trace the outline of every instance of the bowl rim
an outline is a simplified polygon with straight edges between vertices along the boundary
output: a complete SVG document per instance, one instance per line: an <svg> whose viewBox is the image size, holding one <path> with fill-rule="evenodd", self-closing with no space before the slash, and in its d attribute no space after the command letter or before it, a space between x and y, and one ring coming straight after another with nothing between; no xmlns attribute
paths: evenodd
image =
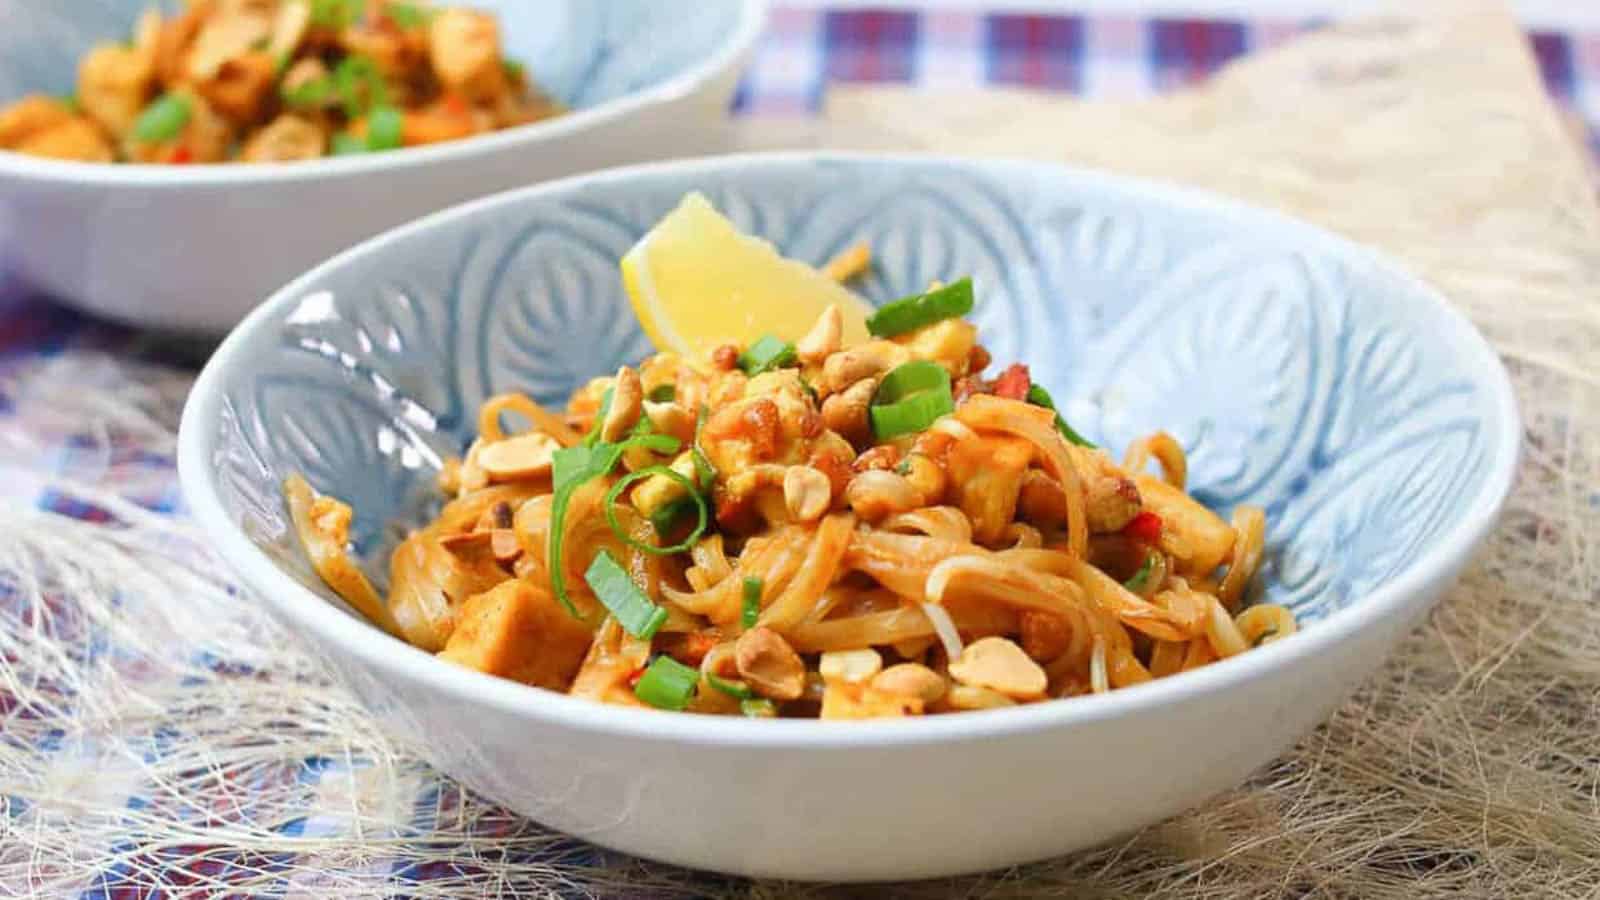
<svg viewBox="0 0 1600 900"><path fill-rule="evenodd" d="M1494 524L1513 483L1520 451L1520 416L1507 372L1483 336L1432 287L1374 250L1293 217L1192 187L1060 164L1014 159L972 159L929 154L826 153L786 151L674 160L602 170L493 195L440 211L346 249L276 292L229 333L195 381L181 418L178 453L180 480L194 517L244 584L273 605L290 628L308 630L390 681L419 682L456 700L484 704L555 727L628 738L718 746L826 749L979 740L1093 723L1220 694L1249 679L1269 678L1387 621L1431 605L1418 601L1454 578ZM1479 374L1495 448L1468 508L1440 538L1398 576L1295 636L1172 678L1064 701L895 721L747 720L736 717L688 715L607 705L495 677L450 663L379 631L291 578L255 546L222 507L212 463L225 379L250 367L244 352L252 333L272 326L308 288L365 254L381 252L386 243L538 197L590 185L794 162L838 164L939 164L982 171L997 177L1043 172L1065 176L1084 188L1142 202L1211 215L1255 229L1273 229L1328 254L1387 273L1414 295L1407 303L1432 303L1442 315L1448 341L1472 357L1468 370Z"/></svg>
<svg viewBox="0 0 1600 900"><path fill-rule="evenodd" d="M466 163L523 145L557 140L617 121L644 109L697 94L711 81L737 65L764 32L772 0L740 0L739 19L730 34L714 52L662 82L563 115L469 138L387 152L324 158L314 161L243 164L216 163L181 166L133 163L99 163L48 159L0 150L0 176L81 187L170 189L194 186L238 187L289 182L310 182L452 162Z"/></svg>

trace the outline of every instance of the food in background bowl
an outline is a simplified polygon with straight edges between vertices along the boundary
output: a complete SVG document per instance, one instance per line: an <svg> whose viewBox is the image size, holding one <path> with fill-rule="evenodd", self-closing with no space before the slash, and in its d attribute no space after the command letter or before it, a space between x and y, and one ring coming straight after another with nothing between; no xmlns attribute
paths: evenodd
<svg viewBox="0 0 1600 900"><path fill-rule="evenodd" d="M974 288L967 277L873 310L817 273L742 235L696 194L639 243L627 266L635 307L649 311L660 353L579 387L559 415L517 391L492 397L478 412L478 438L439 477L447 505L393 550L387 603L346 554L352 509L292 476L285 489L301 542L323 579L368 618L417 647L487 673L601 702L715 714L863 719L994 708L1107 691L1192 669L1293 633L1294 617L1277 604L1242 607L1264 547L1264 510L1241 503L1228 524L1186 493L1186 452L1164 431L1137 440L1119 465L1070 427L1021 363L984 378L991 358L970 321ZM689 281L706 251L718 256L715 271L747 280L748 296L785 296L780 312L712 303ZM733 335L788 321L746 343L718 343L695 355L679 312ZM851 275L867 255L856 250L833 268ZM519 434L502 430L508 412L531 424ZM822 312L803 334L795 323L820 306Z"/></svg>
<svg viewBox="0 0 1600 900"><path fill-rule="evenodd" d="M190 163L297 161L439 143L533 122L559 114L562 108L532 85L523 66L503 56L496 16L467 8L398 0L199 0L170 18L153 8L140 17L130 43L106 42L94 46L79 63L76 94L65 98L34 93L0 110L0 149L43 157L91 162Z"/></svg>

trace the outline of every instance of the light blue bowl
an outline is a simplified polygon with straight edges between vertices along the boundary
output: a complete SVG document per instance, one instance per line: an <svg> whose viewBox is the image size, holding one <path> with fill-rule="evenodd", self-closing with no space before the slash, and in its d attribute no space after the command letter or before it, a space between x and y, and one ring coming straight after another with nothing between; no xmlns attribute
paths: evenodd
<svg viewBox="0 0 1600 900"><path fill-rule="evenodd" d="M184 417L180 461L186 492L224 554L294 627L310 635L373 706L427 742L439 765L516 809L615 847L697 866L794 877L908 877L1007 864L1081 846L1170 814L1239 780L1321 719L1422 615L1485 534L1509 487L1517 452L1519 424L1505 371L1479 335L1428 288L1365 250L1304 224L1191 191L1047 165L862 157L751 156L621 169L491 198L420 221L340 255L282 291L231 335L201 377ZM456 668L381 635L345 613L294 548L277 485L296 470L357 510L356 544L378 584L394 536L426 515L436 468L471 440L476 406L491 393L514 389L560 404L574 385L649 352L619 281L617 259L689 190L703 191L744 229L771 239L789 256L819 262L857 240L871 243L876 266L862 289L875 303L968 273L975 279L981 337L998 362L1026 361L1078 429L1111 449L1163 427L1187 447L1197 495L1223 512L1244 501L1267 508L1269 552L1258 593L1294 609L1304 633L1194 673L1100 696L997 712L900 722L752 722L605 708ZM665 826L673 802L710 804L729 825L714 839L684 839ZM881 840L867 857L850 849L904 815L985 825L927 824L913 847ZM592 773L591 793L550 803L547 778ZM831 802L852 812L840 835L808 832ZM828 784L812 792L766 766L791 766ZM762 820L761 803L787 805L797 825ZM668 760L642 777L623 758ZM948 806L929 791L957 783ZM772 755L754 764L736 751Z"/></svg>
<svg viewBox="0 0 1600 900"><path fill-rule="evenodd" d="M430 212L495 192L610 165L714 152L727 146L726 116L742 67L763 28L766 0L698 0L690 4L639 0L474 0L468 4L497 14L505 53L525 64L534 81L572 108L563 116L474 138L397 151L282 164L158 166L64 162L0 151L0 256L35 288L95 313L146 327L221 333L268 295L333 251ZM0 106L29 93L72 93L79 58L97 42L126 39L148 0L0 0Z"/></svg>

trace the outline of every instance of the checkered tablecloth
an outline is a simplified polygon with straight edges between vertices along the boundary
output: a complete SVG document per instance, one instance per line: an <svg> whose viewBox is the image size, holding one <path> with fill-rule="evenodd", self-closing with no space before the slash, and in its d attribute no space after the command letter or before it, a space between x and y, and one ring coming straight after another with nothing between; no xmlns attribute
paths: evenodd
<svg viewBox="0 0 1600 900"><path fill-rule="evenodd" d="M913 83L933 90L1002 84L1118 98L1142 95L1195 82L1238 55L1277 43L1317 23L1285 20L1221 21L1025 15L976 11L845 11L779 6L734 104L734 114L751 119L815 115L828 85L843 83ZM95 321L32 294L0 272L0 529L25 509L44 510L91 522L112 519L116 509L55 487L64 476L161 515L183 516L170 438L188 375L203 361L207 346ZM1530 35L1550 91L1592 127L1600 123L1600 34L1541 33ZM145 427L123 427L110 434L98 425L93 402L70 402L111 393L124 397L148 419ZM227 867L201 858L204 848L166 848L171 866L226 880ZM120 880L121 864L108 862L88 897L153 896ZM438 816L454 787L419 778L417 808ZM346 773L327 759L303 761L306 781L334 790ZM148 787L134 779L86 788L119 792L133 810L150 802ZM25 816L25 803L0 805L0 862L4 862L4 830ZM320 822L314 799L290 827L315 832ZM0 608L15 596L15 585L0 570ZM12 708L0 680L0 741ZM427 872L401 873L415 883L427 880ZM0 770L0 802L6 798L5 771ZM493 827L523 827L507 821Z"/></svg>

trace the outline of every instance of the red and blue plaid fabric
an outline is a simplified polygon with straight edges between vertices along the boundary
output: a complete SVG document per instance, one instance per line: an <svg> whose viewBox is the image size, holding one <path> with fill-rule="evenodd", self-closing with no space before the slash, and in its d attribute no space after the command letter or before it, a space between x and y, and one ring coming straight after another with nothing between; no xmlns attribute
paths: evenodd
<svg viewBox="0 0 1600 900"><path fill-rule="evenodd" d="M773 12L770 28L735 99L734 113L746 117L814 116L828 85L846 83L914 84L929 89L954 89L993 85L1019 86L1125 99L1194 82L1238 56L1280 42L1316 23L1286 20L1237 21L1022 14L960 10L916 11L861 10L835 11L809 6L779 6ZM155 363L170 370L193 371L207 349L96 321L32 295L0 273L0 503L45 509L89 521L106 521L109 512L49 488L53 476L79 478L90 472L94 483L144 507L162 513L183 514L169 442L157 446L135 434L105 434L27 397L27 386L51 378L50 361L67 351L95 351L134 367ZM1600 124L1600 34L1537 32L1531 40L1550 91L1592 125ZM224 860L195 847L161 850L176 867L214 877L231 865L278 866L282 860ZM92 367L70 367L85 391L111 389L127 368L94 379ZM112 866L86 897L132 896ZM142 787L97 787L124 792L130 809L161 801ZM320 826L314 805L292 827L314 834ZM320 779L322 760L310 760L301 768ZM428 872L404 872L405 881L427 881ZM437 796L417 809L441 809ZM0 603L5 602L5 573L0 572ZM509 830L525 826L508 817L502 825ZM176 414L175 398L169 398L167 413ZM436 781L421 792L441 790Z"/></svg>

